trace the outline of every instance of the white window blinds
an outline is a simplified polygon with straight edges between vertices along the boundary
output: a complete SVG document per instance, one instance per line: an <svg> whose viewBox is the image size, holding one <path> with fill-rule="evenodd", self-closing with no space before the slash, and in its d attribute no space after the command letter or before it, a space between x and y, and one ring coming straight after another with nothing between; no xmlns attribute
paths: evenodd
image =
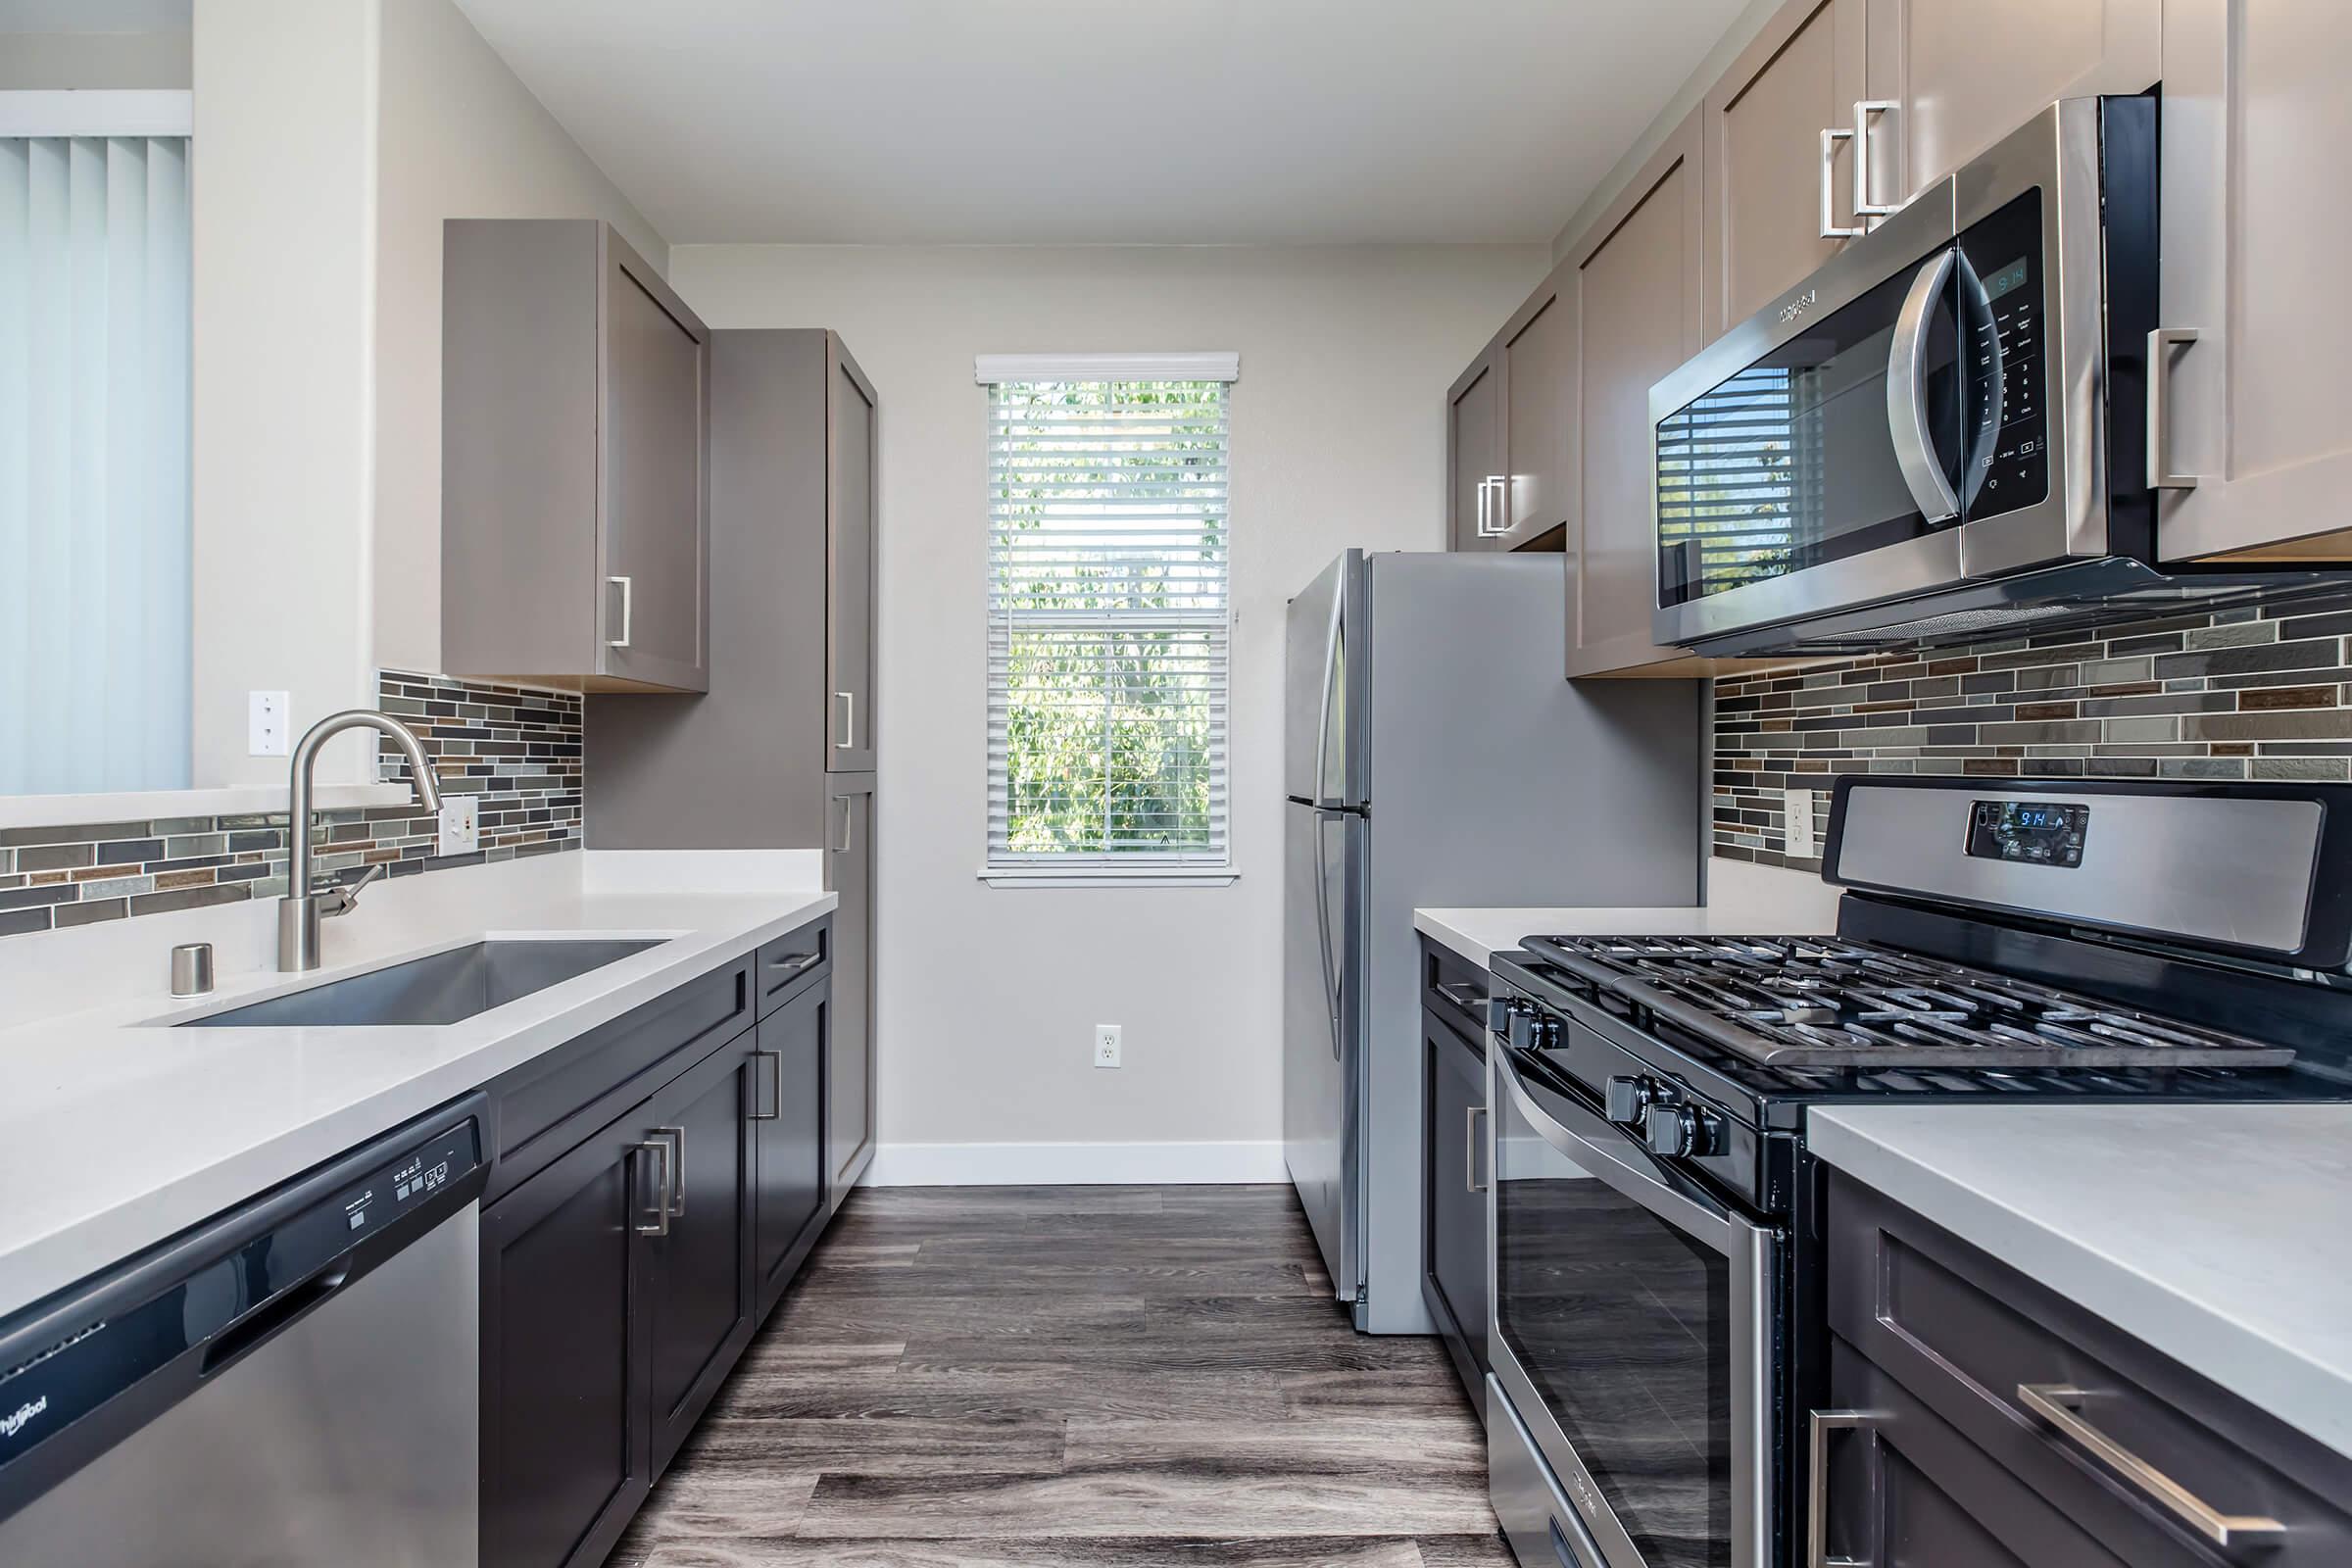
<svg viewBox="0 0 2352 1568"><path fill-rule="evenodd" d="M190 259L188 140L177 136L0 136L0 795L185 788L190 772Z"/></svg>
<svg viewBox="0 0 2352 1568"><path fill-rule="evenodd" d="M991 868L1131 869L1223 866L1228 861L1228 381L1220 378L1078 378L1069 365L988 384L990 471L988 860Z"/></svg>

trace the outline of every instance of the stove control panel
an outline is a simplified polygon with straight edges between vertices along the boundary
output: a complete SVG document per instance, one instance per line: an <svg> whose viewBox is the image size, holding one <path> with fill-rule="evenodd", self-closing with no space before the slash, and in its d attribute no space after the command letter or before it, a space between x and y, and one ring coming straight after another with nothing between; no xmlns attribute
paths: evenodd
<svg viewBox="0 0 2352 1568"><path fill-rule="evenodd" d="M2012 800L1975 802L1972 811L1966 853L1974 858L2066 868L2080 868L2090 808L2084 804Z"/></svg>

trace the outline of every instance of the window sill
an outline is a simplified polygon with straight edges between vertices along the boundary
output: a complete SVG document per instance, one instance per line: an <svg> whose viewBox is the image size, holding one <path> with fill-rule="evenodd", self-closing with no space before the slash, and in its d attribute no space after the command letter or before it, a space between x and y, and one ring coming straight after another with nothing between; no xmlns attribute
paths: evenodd
<svg viewBox="0 0 2352 1568"><path fill-rule="evenodd" d="M993 887L1019 888L1116 888L1224 887L1238 880L1238 870L1230 866L983 866L976 875Z"/></svg>

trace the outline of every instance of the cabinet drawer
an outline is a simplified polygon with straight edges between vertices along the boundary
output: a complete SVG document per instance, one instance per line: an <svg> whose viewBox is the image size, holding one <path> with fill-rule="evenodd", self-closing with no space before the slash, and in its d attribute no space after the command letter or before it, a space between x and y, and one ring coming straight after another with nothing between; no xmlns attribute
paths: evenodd
<svg viewBox="0 0 2352 1568"><path fill-rule="evenodd" d="M1423 936L1420 941L1422 1004L1425 1011L1445 1020L1484 1060L1487 1034L1485 1004L1490 987L1489 971L1446 947Z"/></svg>
<svg viewBox="0 0 2352 1568"><path fill-rule="evenodd" d="M1921 1403L2127 1560L2151 1563L2257 1560L2267 1568L2352 1562L2352 1459L2346 1459L2077 1305L1842 1174L1832 1172L1829 1193L1831 1270L1829 1316L1832 1331L1907 1389ZM2160 1477L2223 1515L2278 1521L2285 1532L2270 1540L2241 1528L2226 1551L2160 1496Z"/></svg>
<svg viewBox="0 0 2352 1568"><path fill-rule="evenodd" d="M746 957L732 961L513 1071L491 1086L493 1142L497 1154L490 1182L491 1197L507 1191L638 1101L642 1101L752 1021L752 962Z"/></svg>
<svg viewBox="0 0 2352 1568"><path fill-rule="evenodd" d="M759 950L755 977L759 1015L764 1017L788 999L805 982L829 971L832 957L832 929L830 920L819 920L767 943Z"/></svg>

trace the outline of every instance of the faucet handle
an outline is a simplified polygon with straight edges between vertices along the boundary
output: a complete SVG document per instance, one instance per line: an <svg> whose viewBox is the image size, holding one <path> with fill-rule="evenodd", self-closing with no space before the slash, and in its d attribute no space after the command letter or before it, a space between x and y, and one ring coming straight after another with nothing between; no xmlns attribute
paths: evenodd
<svg viewBox="0 0 2352 1568"><path fill-rule="evenodd" d="M388 863L379 862L367 866L356 880L330 889L319 895L321 916L336 916L346 913L355 906L363 890L371 883L388 873Z"/></svg>

